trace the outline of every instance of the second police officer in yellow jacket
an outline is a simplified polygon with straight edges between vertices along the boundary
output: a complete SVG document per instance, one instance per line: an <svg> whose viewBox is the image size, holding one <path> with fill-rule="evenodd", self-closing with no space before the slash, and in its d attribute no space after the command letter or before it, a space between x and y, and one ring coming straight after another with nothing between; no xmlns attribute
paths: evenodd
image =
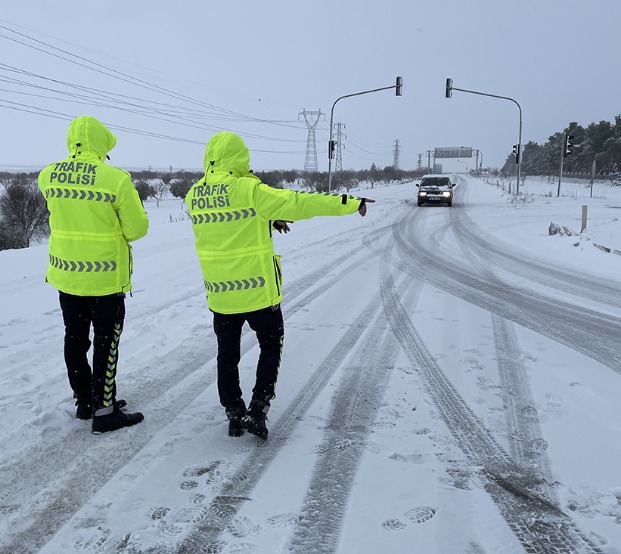
<svg viewBox="0 0 621 554"><path fill-rule="evenodd" d="M205 177L193 185L185 198L195 235L195 244L204 280L208 307L213 313L213 324L218 343L217 366L217 379L219 398L229 420L229 436L241 436L245 430L263 439L267 439L266 415L275 396L275 389L281 358L284 334L283 316L280 305L282 298L282 275L279 255L275 255L272 237L273 229L288 231L286 222L307 219L317 216L336 216L358 212L364 217L369 200L344 194L338 195L277 189L264 184L251 172L249 150L241 138L232 132L221 132L212 136L207 145L204 159ZM241 355L241 332L245 321L256 334L260 349L252 397L247 408L240 385L238 366Z"/></svg>

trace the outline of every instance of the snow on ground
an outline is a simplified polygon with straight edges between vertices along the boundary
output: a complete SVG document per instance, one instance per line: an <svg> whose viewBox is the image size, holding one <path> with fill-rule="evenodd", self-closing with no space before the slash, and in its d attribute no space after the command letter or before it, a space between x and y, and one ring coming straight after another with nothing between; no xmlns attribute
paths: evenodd
<svg viewBox="0 0 621 554"><path fill-rule="evenodd" d="M62 321L55 290L44 282L47 246L0 253L0 470L0 551L5 552L172 552L275 553L279 552L406 553L621 552L621 402L621 356L617 353L621 316L618 282L621 268L620 190L602 181L590 188L581 183L564 182L557 198L557 183L538 178L527 179L518 198L508 194L508 184L458 176L454 207L416 207L414 183L360 189L353 193L376 199L365 219L355 215L295 222L291 233L275 237L284 269L286 338L277 392L269 417L270 436L267 443L249 435L230 439L215 388L215 342L193 244L193 235L178 198L145 205L152 223L148 236L135 243L134 295L127 298L127 318L120 351L118 390L131 409L144 411L146 421L135 427L95 437L88 422L76 420L62 357ZM257 355L256 341L249 332L242 341L242 386L249 398ZM549 236L550 222L577 233ZM587 206L587 226L581 234L583 206Z"/></svg>

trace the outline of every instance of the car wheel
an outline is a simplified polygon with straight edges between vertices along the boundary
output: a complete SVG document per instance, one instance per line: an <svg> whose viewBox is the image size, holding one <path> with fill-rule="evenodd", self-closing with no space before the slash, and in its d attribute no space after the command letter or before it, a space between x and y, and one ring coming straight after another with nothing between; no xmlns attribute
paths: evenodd
<svg viewBox="0 0 621 554"><path fill-rule="evenodd" d="M418 201L418 206L421 207L422 206L422 202Z"/></svg>
<svg viewBox="0 0 621 554"><path fill-rule="evenodd" d="M447 207L452 207L452 201L453 200L447 202Z"/></svg>

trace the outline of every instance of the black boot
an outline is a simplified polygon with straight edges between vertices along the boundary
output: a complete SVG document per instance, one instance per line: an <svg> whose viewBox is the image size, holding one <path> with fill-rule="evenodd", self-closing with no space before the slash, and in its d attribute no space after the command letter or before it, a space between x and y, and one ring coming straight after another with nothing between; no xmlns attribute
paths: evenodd
<svg viewBox="0 0 621 554"><path fill-rule="evenodd" d="M92 405L90 402L82 401L78 399L76 402L77 409L76 410L76 418L83 420L88 420L92 418Z"/></svg>
<svg viewBox="0 0 621 554"><path fill-rule="evenodd" d="M229 420L228 435L232 437L241 437L244 433L244 428L242 424L242 417L235 417L234 419L232 416Z"/></svg>
<svg viewBox="0 0 621 554"><path fill-rule="evenodd" d="M245 429L250 433L264 440L266 440L268 436L268 430L266 426L266 422L267 418L266 414L269 407L251 403L249 408L242 422Z"/></svg>
<svg viewBox="0 0 621 554"><path fill-rule="evenodd" d="M244 428L242 422L246 410L245 405L243 402L240 406L232 408L228 408L225 410L229 421L228 435L232 437L238 437L244 435Z"/></svg>
<svg viewBox="0 0 621 554"><path fill-rule="evenodd" d="M141 422L145 418L141 412L132 413L128 413L115 409L112 412L105 415L100 415L98 416L96 412L93 418L92 427L92 433L97 434L113 431L125 427L131 426Z"/></svg>

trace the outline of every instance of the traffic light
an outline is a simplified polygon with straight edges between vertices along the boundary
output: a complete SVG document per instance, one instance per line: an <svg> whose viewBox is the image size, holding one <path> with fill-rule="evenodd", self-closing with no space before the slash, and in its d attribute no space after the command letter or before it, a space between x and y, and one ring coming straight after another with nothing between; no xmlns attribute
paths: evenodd
<svg viewBox="0 0 621 554"><path fill-rule="evenodd" d="M328 155L329 159L333 159L334 157L334 152L336 143L337 142L333 140L329 140L328 151Z"/></svg>
<svg viewBox="0 0 621 554"><path fill-rule="evenodd" d="M516 163L519 163L520 146L516 144L517 145L513 145L513 149L512 152L515 157Z"/></svg>
<svg viewBox="0 0 621 554"><path fill-rule="evenodd" d="M402 96L402 77L398 76L396 79L396 96Z"/></svg>
<svg viewBox="0 0 621 554"><path fill-rule="evenodd" d="M446 93L446 98L452 98L453 82L452 78L447 78L446 81L446 90L445 95Z"/></svg>
<svg viewBox="0 0 621 554"><path fill-rule="evenodd" d="M572 154L573 150L572 149L574 145L573 141L574 139L574 135L565 134L564 149L564 157L566 157L571 154Z"/></svg>

